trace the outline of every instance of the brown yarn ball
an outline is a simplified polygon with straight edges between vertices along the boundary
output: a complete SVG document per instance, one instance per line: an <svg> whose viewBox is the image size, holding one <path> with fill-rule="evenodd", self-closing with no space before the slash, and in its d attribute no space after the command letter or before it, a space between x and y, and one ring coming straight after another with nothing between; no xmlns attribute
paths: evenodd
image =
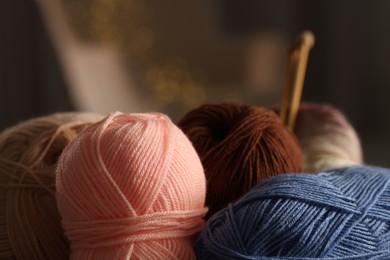
<svg viewBox="0 0 390 260"><path fill-rule="evenodd" d="M303 167L300 147L296 137L282 123L276 113L269 109L252 106L223 103L221 104L206 104L187 113L180 121L178 125L192 142L200 157L204 167L207 181L207 188L206 204L209 208L208 217L239 198L259 182L269 177L284 173L301 172Z"/></svg>
<svg viewBox="0 0 390 260"><path fill-rule="evenodd" d="M59 113L48 116L28 120L3 131L0 135L0 259L69 259L70 252L69 243L61 226L61 219L57 209L55 194L55 171L58 159L67 144L72 140L84 129L91 124L103 118L99 115L87 113Z"/></svg>

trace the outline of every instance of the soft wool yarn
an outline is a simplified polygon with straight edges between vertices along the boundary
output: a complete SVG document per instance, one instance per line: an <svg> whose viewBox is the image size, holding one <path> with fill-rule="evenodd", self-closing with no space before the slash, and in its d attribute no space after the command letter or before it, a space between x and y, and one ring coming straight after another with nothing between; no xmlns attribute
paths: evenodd
<svg viewBox="0 0 390 260"><path fill-rule="evenodd" d="M84 129L91 124L103 118L102 116L88 113L60 113L28 120L5 130L0 134L0 259L68 259L70 252L69 243L64 234L61 224L55 198L55 168L59 156L67 144L72 140Z"/></svg>
<svg viewBox="0 0 390 260"><path fill-rule="evenodd" d="M355 166L316 174L290 174L273 177L268 179L257 186L238 201L214 215L208 222L196 243L195 250L198 259L345 259L379 259L384 260L390 258L390 170L381 168Z"/></svg>
<svg viewBox="0 0 390 260"><path fill-rule="evenodd" d="M325 104L304 103L300 107L297 118L295 132L300 141L303 155L305 172L317 172L329 169L345 167L355 165L363 164L361 145L357 133L339 110L329 105Z"/></svg>
<svg viewBox="0 0 390 260"><path fill-rule="evenodd" d="M178 124L192 142L200 157L204 167L208 186L206 204L209 208L208 217L243 195L259 182L271 176L283 173L302 171L303 166L300 148L296 138L281 122L276 114L268 109L252 106L223 103L204 105L191 111L184 116Z"/></svg>
<svg viewBox="0 0 390 260"><path fill-rule="evenodd" d="M192 247L193 241L204 226L203 217L207 210L204 206L206 187L204 172L200 160L187 137L164 114L130 114L114 113L102 121L90 127L69 144L61 156L57 171L57 201L66 234L71 242L71 259L195 259Z"/></svg>

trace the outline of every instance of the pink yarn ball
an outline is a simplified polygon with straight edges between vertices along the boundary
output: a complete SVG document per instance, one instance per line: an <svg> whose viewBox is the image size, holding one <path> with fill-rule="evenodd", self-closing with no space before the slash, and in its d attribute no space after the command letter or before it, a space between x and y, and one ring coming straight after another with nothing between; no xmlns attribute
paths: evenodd
<svg viewBox="0 0 390 260"><path fill-rule="evenodd" d="M203 227L204 223L203 217L207 210L204 206L205 200L205 177L201 163L192 145L185 135L173 124L167 116L160 114L131 114L127 115L117 112L87 129L68 145L61 156L57 170L57 201L66 235L71 242L71 259L195 259L192 247L193 240Z"/></svg>

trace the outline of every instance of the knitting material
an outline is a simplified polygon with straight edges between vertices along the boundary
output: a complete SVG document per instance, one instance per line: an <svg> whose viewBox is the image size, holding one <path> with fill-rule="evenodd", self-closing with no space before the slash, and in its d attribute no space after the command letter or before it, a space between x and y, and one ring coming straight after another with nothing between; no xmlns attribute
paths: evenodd
<svg viewBox="0 0 390 260"><path fill-rule="evenodd" d="M204 206L206 188L204 172L200 160L190 142L182 132L164 114L129 114L115 113L87 129L66 148L60 159L57 172L57 202L67 236L71 242L71 259L195 259L192 244L194 239L204 226L203 217L207 210Z"/></svg>
<svg viewBox="0 0 390 260"><path fill-rule="evenodd" d="M209 221L195 244L195 250L198 259L338 259L353 259L357 260L370 259L380 260L390 259L390 170L382 168L356 166L315 174L290 174L271 177L257 186L238 201L214 215Z"/></svg>
<svg viewBox="0 0 390 260"><path fill-rule="evenodd" d="M268 109L252 106L223 103L204 105L187 113L178 124L192 142L200 157L204 167L208 186L206 204L209 208L208 217L243 195L259 182L271 176L283 173L302 171L303 165L300 148L296 138L281 122L276 114Z"/></svg>
<svg viewBox="0 0 390 260"><path fill-rule="evenodd" d="M345 167L355 165L363 164L362 150L359 138L355 130L340 111L329 105L323 104L305 103L300 105L296 125L295 132L299 139L301 144L304 162L305 171L310 172L317 172L329 169Z"/></svg>
<svg viewBox="0 0 390 260"><path fill-rule="evenodd" d="M28 120L5 130L0 134L0 259L68 259L70 252L69 243L64 234L60 221L60 217L57 209L55 197L55 169L58 158L65 146L89 125L103 118L99 115L86 113L60 113Z"/></svg>

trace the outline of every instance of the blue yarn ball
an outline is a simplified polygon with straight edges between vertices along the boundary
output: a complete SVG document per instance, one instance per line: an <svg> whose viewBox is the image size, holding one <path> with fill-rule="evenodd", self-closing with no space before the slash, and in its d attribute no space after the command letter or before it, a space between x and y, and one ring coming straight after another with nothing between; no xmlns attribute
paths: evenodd
<svg viewBox="0 0 390 260"><path fill-rule="evenodd" d="M390 169L362 166L349 167L316 174L290 174L273 177L259 184L235 203L218 212L210 219L195 244L195 251L198 259L377 259L390 260Z"/></svg>

